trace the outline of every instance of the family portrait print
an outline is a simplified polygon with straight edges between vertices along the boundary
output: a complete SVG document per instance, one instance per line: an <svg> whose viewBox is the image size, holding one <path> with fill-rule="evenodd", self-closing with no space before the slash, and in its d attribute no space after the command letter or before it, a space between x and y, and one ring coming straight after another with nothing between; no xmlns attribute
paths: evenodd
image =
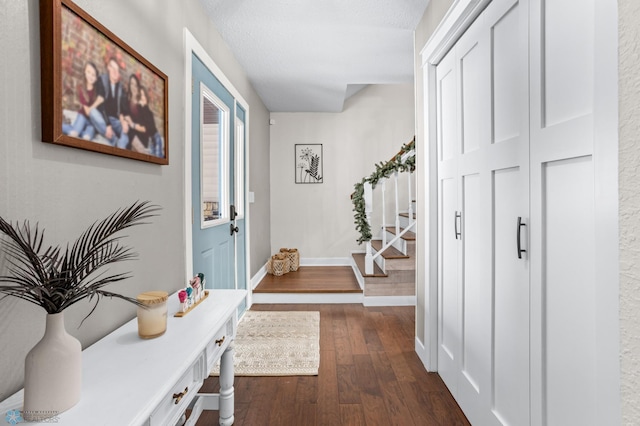
<svg viewBox="0 0 640 426"><path fill-rule="evenodd" d="M45 0L40 4L53 4L53 13L60 12L60 44L58 49L54 48L51 64L60 78L53 82L53 104L59 106L59 112L52 114L60 121L52 123L55 128L50 139L45 137L45 120L43 111L43 140L160 164L168 164L167 124L167 104L168 82L166 76L69 0ZM46 104L44 98L47 91L43 74L43 110ZM43 73L47 61L43 59ZM46 12L41 19L48 19Z"/></svg>

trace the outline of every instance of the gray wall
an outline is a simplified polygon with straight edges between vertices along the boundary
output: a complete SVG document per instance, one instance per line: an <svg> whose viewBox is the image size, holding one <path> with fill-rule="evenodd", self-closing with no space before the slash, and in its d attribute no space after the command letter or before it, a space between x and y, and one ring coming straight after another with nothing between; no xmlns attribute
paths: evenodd
<svg viewBox="0 0 640 426"><path fill-rule="evenodd" d="M640 75L638 71L640 64L640 3L636 0L619 0L619 155L619 209L620 261L620 326L622 419L624 425L637 425L640 421L640 230L639 224L640 210L640 139Z"/></svg>
<svg viewBox="0 0 640 426"><path fill-rule="evenodd" d="M149 225L133 228L125 241L139 253L139 260L112 267L111 272L132 271L133 278L107 288L133 297L143 291L157 289L172 292L183 286L186 277L183 194L184 182L184 53L183 28L187 27L250 104L249 190L256 193L256 202L250 205L251 276L265 263L270 251L269 165L268 161L269 143L268 112L251 86L244 72L206 16L198 0L112 0L106 1L76 0L77 4L167 75L169 79L169 141L170 165L163 166L40 142L40 105L39 13L37 1L0 0L0 51L3 59L0 63L0 127L2 134L0 145L0 216L10 220L30 219L46 229L46 241L51 244L65 243L73 239L90 224L118 208L139 199L149 200L163 207L161 214ZM23 378L23 361L27 351L42 337L45 311L23 301L5 299L0 302L0 378L0 401L21 387ZM67 330L87 346L135 316L135 307L119 300L104 300L79 329L79 322L92 309L89 303L79 303L65 311Z"/></svg>

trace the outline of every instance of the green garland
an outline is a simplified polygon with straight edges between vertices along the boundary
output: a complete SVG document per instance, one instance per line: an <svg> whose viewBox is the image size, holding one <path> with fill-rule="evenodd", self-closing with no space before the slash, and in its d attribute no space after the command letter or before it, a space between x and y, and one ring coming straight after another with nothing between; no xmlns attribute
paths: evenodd
<svg viewBox="0 0 640 426"><path fill-rule="evenodd" d="M355 190L352 196L352 200L356 230L361 234L357 240L358 244L372 240L372 235L371 228L366 218L364 194L364 184L369 181L374 189L381 178L387 178L395 172L413 172L415 169L415 155L410 156L404 163L401 159L403 154L412 150L415 148L415 138L409 143L403 146L401 152L391 160L386 163L381 162L375 165L376 170L368 177L363 178L360 182L354 185Z"/></svg>

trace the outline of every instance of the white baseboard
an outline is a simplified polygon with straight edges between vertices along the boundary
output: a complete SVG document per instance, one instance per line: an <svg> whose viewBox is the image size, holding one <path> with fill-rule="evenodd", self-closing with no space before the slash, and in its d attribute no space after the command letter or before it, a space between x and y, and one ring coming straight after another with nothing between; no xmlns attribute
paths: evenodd
<svg viewBox="0 0 640 426"><path fill-rule="evenodd" d="M300 258L300 265L303 266L350 266L350 261L348 257L340 258Z"/></svg>
<svg viewBox="0 0 640 426"><path fill-rule="evenodd" d="M428 352L426 348L417 336L415 338L415 349L416 353L421 361L423 365L428 372L436 372L434 371L430 371L428 367L431 363L428 357Z"/></svg>
<svg viewBox="0 0 640 426"><path fill-rule="evenodd" d="M416 296L364 296L363 306L416 306Z"/></svg>
<svg viewBox="0 0 640 426"><path fill-rule="evenodd" d="M251 278L250 285L251 290L255 289L264 277L265 277L267 273L266 262L255 275Z"/></svg>
<svg viewBox="0 0 640 426"><path fill-rule="evenodd" d="M345 304L358 303L362 304L363 300L363 293L253 293L251 301L255 304Z"/></svg>

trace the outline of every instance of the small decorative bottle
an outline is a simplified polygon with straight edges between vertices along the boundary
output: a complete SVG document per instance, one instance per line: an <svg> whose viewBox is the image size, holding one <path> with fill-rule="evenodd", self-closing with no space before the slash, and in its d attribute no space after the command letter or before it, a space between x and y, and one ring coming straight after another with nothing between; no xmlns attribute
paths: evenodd
<svg viewBox="0 0 640 426"><path fill-rule="evenodd" d="M200 300L200 281L199 277L195 276L190 282L190 284L194 291L194 299L196 303Z"/></svg>
<svg viewBox="0 0 640 426"><path fill-rule="evenodd" d="M181 312L185 312L189 309L187 292L183 289L178 292L178 297L180 302L181 308Z"/></svg>
<svg viewBox="0 0 640 426"><path fill-rule="evenodd" d="M194 302L194 295L193 288L189 286L185 288L185 290L187 294L188 305L189 307L193 306Z"/></svg>

